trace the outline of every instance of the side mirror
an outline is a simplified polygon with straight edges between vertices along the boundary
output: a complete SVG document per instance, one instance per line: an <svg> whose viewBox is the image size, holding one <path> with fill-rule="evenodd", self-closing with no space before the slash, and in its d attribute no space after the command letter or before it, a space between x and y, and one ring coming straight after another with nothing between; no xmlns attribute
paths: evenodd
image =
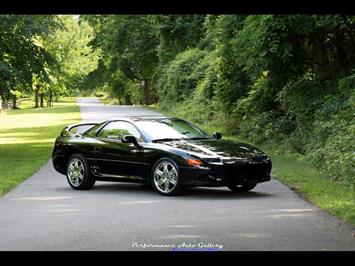
<svg viewBox="0 0 355 266"><path fill-rule="evenodd" d="M222 134L220 132L216 132L213 134L213 138L216 139L221 139L222 138Z"/></svg>
<svg viewBox="0 0 355 266"><path fill-rule="evenodd" d="M122 143L132 143L136 146L139 147L137 146L141 146L138 143L137 139L134 136L130 135L126 135L121 139L122 141Z"/></svg>

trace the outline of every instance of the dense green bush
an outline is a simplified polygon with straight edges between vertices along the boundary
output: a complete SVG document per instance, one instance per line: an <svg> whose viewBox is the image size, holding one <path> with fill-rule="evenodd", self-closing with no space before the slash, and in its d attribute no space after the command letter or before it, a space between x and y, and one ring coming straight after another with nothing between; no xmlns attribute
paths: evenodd
<svg viewBox="0 0 355 266"><path fill-rule="evenodd" d="M176 58L167 64L164 69L162 75L158 81L158 91L160 100L163 105L166 104L179 102L188 98L192 95L197 85L199 78L203 75L203 71L201 71L197 67L206 54L206 52L198 49L191 49L177 55Z"/></svg>
<svg viewBox="0 0 355 266"><path fill-rule="evenodd" d="M315 120L313 124L313 129L310 134L310 139L308 147L308 158L334 180L338 180L350 184L355 184L355 171L354 167L355 163L354 151L355 143L355 128L354 117L355 95L355 74L339 80L338 93L332 94L325 97L321 106L315 113Z"/></svg>
<svg viewBox="0 0 355 266"><path fill-rule="evenodd" d="M100 98L105 96L105 92L100 91L96 91L98 92L95 92L95 96Z"/></svg>
<svg viewBox="0 0 355 266"><path fill-rule="evenodd" d="M222 131L224 133L225 127L223 127L224 113L220 112L218 104L214 101L210 101L203 97L196 96L191 98L177 104L166 110L169 114L179 117L187 119L192 122L196 124L200 125L207 131L211 133L215 130Z"/></svg>

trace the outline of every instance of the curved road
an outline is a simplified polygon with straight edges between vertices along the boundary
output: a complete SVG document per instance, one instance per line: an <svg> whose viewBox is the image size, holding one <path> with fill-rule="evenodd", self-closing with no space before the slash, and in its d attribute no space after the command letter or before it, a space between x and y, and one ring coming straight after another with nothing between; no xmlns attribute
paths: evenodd
<svg viewBox="0 0 355 266"><path fill-rule="evenodd" d="M179 248L200 247L212 250L231 250L235 251L258 250L262 251L275 250L355 250L354 227L340 222L307 202L276 180L259 185L251 192L244 194L234 194L223 188L192 188L187 195L179 197L163 197L150 189L138 184L98 182L91 191L75 191L70 188L64 176L55 172L50 161L38 171L38 172L0 199L0 250L150 250L170 250L174 247ZM124 106L104 106L95 99L78 98L83 121L98 121L122 115L133 115L158 114L140 107Z"/></svg>

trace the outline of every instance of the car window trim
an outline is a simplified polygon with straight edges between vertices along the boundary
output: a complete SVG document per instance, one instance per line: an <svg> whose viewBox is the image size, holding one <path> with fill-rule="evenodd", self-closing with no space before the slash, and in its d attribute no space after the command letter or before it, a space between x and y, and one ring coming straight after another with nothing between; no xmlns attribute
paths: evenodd
<svg viewBox="0 0 355 266"><path fill-rule="evenodd" d="M113 121L109 121L102 126L98 131L95 136L95 138L106 139L110 140L114 140L116 139L105 138L101 138L98 136L105 127L109 124L115 122L125 122L130 124L138 131L142 138L144 142L145 143L149 142L148 141L145 135L140 131L138 127L131 122L126 120L111 120Z"/></svg>

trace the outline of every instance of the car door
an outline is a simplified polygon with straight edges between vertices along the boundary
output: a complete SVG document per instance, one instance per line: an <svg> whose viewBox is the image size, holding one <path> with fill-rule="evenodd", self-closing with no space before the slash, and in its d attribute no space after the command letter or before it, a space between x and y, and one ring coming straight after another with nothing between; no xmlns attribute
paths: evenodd
<svg viewBox="0 0 355 266"><path fill-rule="evenodd" d="M95 153L96 163L99 168L99 172L103 175L114 177L127 176L142 176L142 166L144 165L143 148L137 147L130 143L123 143L121 139L125 135L134 135L139 142L143 142L142 138L139 132L134 125L126 121L114 121L107 124L98 134L96 138L98 141L95 148Z"/></svg>

